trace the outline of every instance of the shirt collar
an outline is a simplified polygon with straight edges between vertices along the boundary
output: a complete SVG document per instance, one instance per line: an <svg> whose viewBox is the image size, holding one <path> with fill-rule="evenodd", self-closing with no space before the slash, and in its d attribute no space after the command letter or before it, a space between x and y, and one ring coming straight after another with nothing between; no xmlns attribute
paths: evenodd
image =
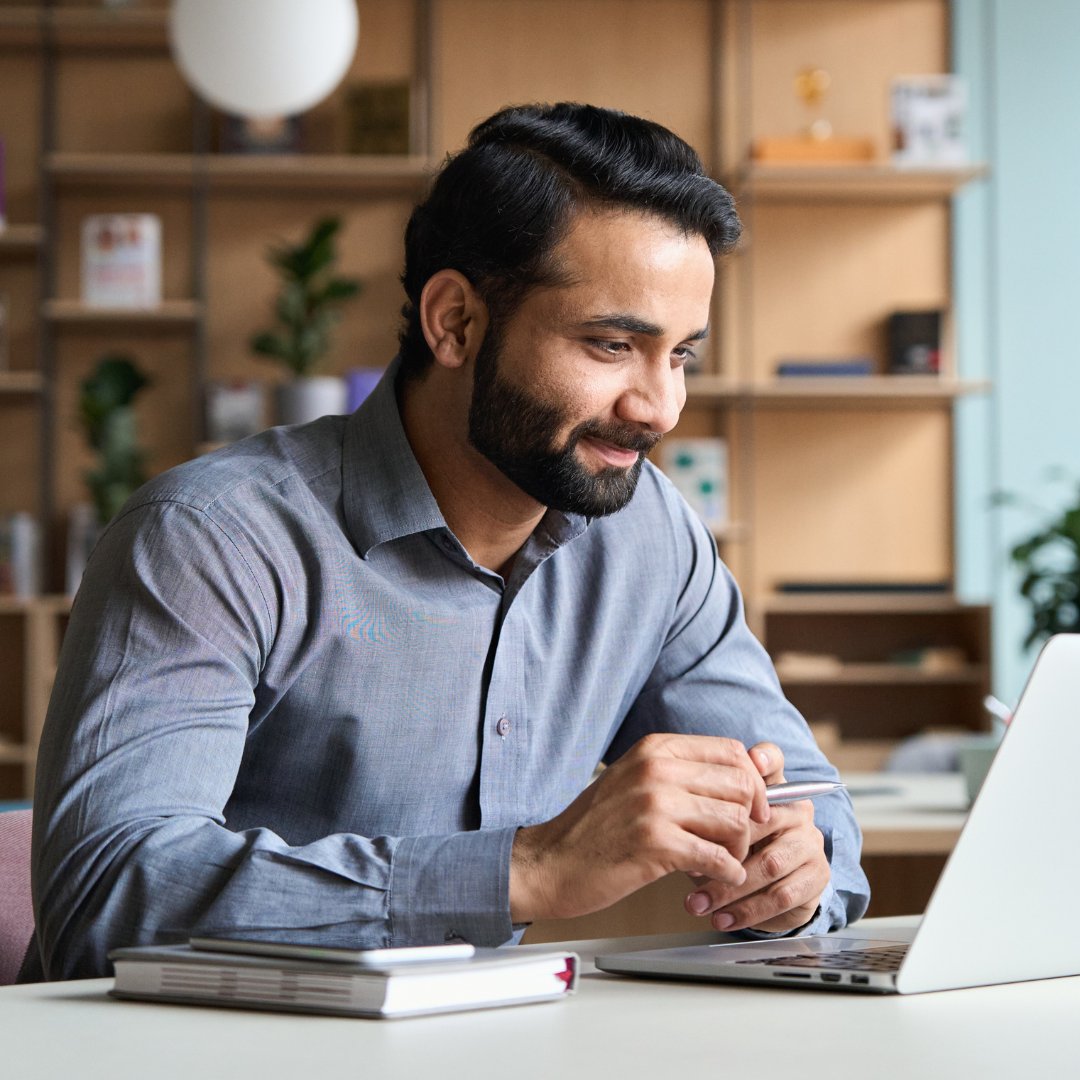
<svg viewBox="0 0 1080 1080"><path fill-rule="evenodd" d="M396 388L401 362L395 357L372 392L347 421L343 451L343 492L345 520L352 541L363 558L380 544L412 534L437 529L449 529L405 435L398 406ZM579 515L548 510L539 527L549 548L544 557L585 530L590 520Z"/></svg>
<svg viewBox="0 0 1080 1080"><path fill-rule="evenodd" d="M343 472L343 491L345 520L352 540L362 557L379 544L419 532L446 527L446 522L416 460L403 428L397 403L396 385L400 364L396 357L371 393L348 420L344 439Z"/></svg>

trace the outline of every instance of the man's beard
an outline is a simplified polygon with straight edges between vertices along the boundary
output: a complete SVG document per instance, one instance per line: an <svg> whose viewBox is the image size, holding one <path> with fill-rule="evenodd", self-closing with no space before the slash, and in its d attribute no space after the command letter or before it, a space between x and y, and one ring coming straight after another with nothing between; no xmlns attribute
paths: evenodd
<svg viewBox="0 0 1080 1080"><path fill-rule="evenodd" d="M565 421L563 409L535 398L527 390L510 385L497 371L501 337L491 326L477 354L469 419L469 443L536 502L555 510L592 517L606 516L623 508L632 498L642 469L643 455L630 468L606 467L593 474L578 459L576 451L579 442L585 435L644 455L662 439L659 433L642 431L638 426L587 420L572 429L561 449L552 442Z"/></svg>

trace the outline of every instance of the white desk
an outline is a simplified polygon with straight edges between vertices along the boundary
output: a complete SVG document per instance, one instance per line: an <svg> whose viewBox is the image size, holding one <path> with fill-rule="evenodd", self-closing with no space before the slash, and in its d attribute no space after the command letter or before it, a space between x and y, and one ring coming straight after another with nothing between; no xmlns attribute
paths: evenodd
<svg viewBox="0 0 1080 1080"><path fill-rule="evenodd" d="M717 1078L721 1080L842 1080L851 1076L879 1080L961 1080L1049 1075L1076 1076L1080 1059L1080 978L901 997L869 997L767 988L736 988L634 980L595 973L588 964L576 998L559 1003L388 1022L119 1002L106 997L110 979L0 989L0 1074L13 1080L214 1080L301 1080L336 1077L497 1080ZM580 942L575 945L586 958L598 949L639 945L626 941ZM682 943L693 939L683 935L651 943Z"/></svg>

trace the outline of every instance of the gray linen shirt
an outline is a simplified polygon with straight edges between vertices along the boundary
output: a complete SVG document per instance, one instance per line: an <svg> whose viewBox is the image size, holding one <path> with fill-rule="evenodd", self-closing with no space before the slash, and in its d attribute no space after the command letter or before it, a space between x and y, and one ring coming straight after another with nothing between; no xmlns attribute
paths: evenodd
<svg viewBox="0 0 1080 1080"><path fill-rule="evenodd" d="M615 760L649 731L712 733L751 743L771 739L785 751L788 778L835 776L779 686L770 662L745 625L739 593L706 531L664 476L647 463L633 501L617 515L593 521L549 511L517 558L508 580L475 564L447 527L402 431L393 383L396 364L356 414L270 431L162 474L134 496L98 542L73 609L40 749L35 805L34 878L38 947L29 954L23 978L92 976L108 973L107 950L120 945L184 940L193 932L288 938L356 946L396 946L458 938L491 946L516 940L508 905L509 858L516 828L556 816L588 783L598 762ZM819 800L814 808L832 865L832 880L811 929L825 931L863 914L869 890L858 864L860 837L845 795Z"/></svg>

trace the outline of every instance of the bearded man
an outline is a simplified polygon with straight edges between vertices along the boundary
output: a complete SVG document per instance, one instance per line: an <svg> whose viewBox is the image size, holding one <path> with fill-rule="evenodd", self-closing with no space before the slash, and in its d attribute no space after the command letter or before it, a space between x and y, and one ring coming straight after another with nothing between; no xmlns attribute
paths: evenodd
<svg viewBox="0 0 1080 1080"><path fill-rule="evenodd" d="M193 933L376 948L464 940L485 946L514 943L530 921L595 912L674 870L691 875L685 906L714 928L750 936L836 929L866 910L859 835L846 796L769 808L765 783L834 775L745 623L740 595L708 532L646 455L675 424L685 400L684 369L707 334L716 258L734 248L740 227L731 199L685 142L657 124L596 107L567 104L506 109L480 124L442 170L407 226L401 351L370 398L353 414L270 431L161 475L134 496L100 539L75 602L40 751L33 843L37 931L23 978L103 976L112 946L186 941Z"/></svg>

